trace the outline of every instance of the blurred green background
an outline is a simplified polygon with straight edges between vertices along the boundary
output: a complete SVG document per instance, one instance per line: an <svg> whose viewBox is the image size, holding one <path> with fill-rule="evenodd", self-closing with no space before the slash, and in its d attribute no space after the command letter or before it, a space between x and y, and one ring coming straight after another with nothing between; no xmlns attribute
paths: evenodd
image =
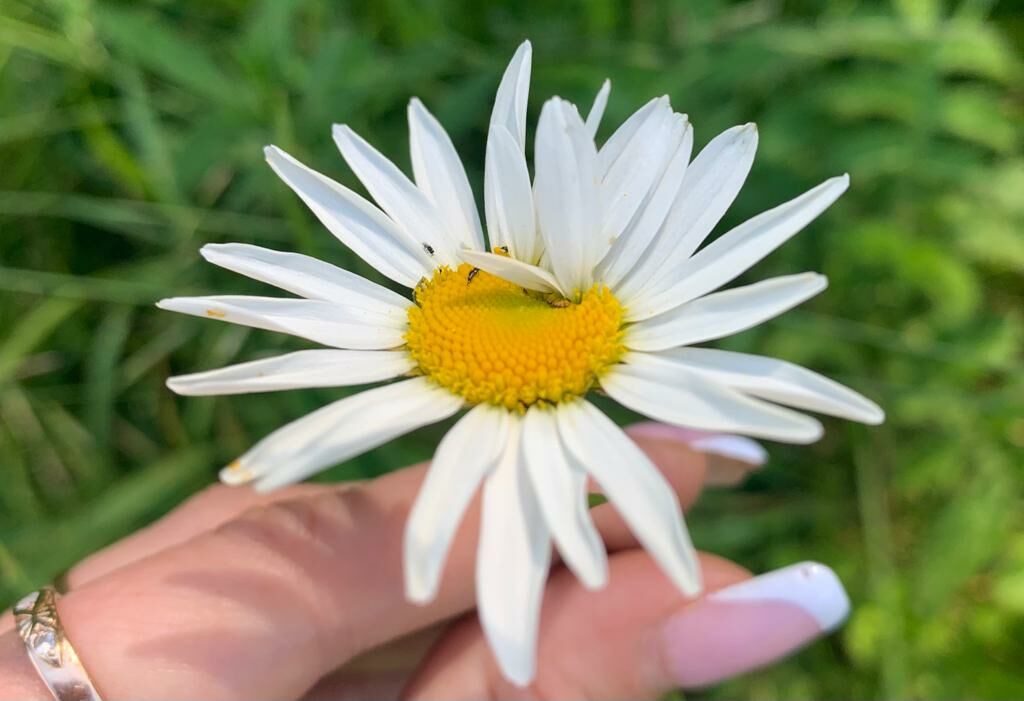
<svg viewBox="0 0 1024 701"><path fill-rule="evenodd" d="M321 227L262 161L261 146L274 142L344 183L357 186L330 140L330 123L346 121L404 166L408 164L405 106L417 94L446 124L480 191L486 123L500 73L520 40L530 37L536 52L530 116L555 92L587 106L604 76L614 85L602 135L650 97L665 92L694 122L698 146L732 123L759 122L760 158L722 229L842 171L852 173L852 189L824 217L754 270L751 278L816 269L830 276L830 290L800 309L724 345L801 362L865 392L889 410L886 425L870 429L829 419L826 439L811 447L770 446L771 463L740 488L710 492L690 519L697 543L761 570L808 558L832 564L847 585L856 608L846 628L787 662L699 696L734 698L1024 698L1024 361L1024 60L1024 12L1020 6L986 0L865 2L747 1L458 2L454 0L125 2L60 0L0 1L0 608L94 550L150 521L215 478L215 470L267 432L343 393L336 390L181 400L163 389L164 378L298 346L284 337L157 311L152 301L172 294L265 292L256 284L201 263L196 250L205 241L242 241L307 253L369 273ZM442 427L416 433L332 471L328 480L372 475L428 456Z"/></svg>

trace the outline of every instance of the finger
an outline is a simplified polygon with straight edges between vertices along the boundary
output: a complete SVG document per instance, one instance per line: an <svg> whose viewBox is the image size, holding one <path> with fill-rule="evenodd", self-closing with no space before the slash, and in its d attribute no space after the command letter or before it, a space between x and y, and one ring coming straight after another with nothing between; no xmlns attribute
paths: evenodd
<svg viewBox="0 0 1024 701"><path fill-rule="evenodd" d="M344 658L467 607L472 601L471 584L459 581L448 587L433 610L403 604L400 547L404 518L422 478L422 470L404 470L344 491L335 490L256 507L214 529L72 590L61 601L62 618L83 662L108 697L296 698ZM473 553L463 547L452 554L456 565L468 572Z"/></svg>
<svg viewBox="0 0 1024 701"><path fill-rule="evenodd" d="M73 567L65 576L66 588L75 588L133 562L183 542L226 522L253 507L352 487L353 483L329 486L312 484L297 485L266 494L247 489L216 484L195 495L157 522L95 553ZM698 431L652 422L641 422L625 429L666 476L676 492L684 509L688 508L697 498L704 484L735 483L749 472L763 466L767 455L759 443L743 437ZM609 550L614 551L636 546L635 539L615 511L606 505L594 510L593 516ZM0 614L0 632L13 628L13 619L8 610ZM412 469L426 469L421 465Z"/></svg>
<svg viewBox="0 0 1024 701"><path fill-rule="evenodd" d="M351 484L328 486L311 484L299 485L264 494L245 488L214 485L194 496L157 522L90 556L72 568L66 575L67 588L74 588L123 566L194 537L223 523L252 507L351 486ZM722 484L730 478L734 483L750 471L763 465L766 459L764 449L754 441L743 437L685 429L652 422L642 422L627 428L627 432L670 480L685 508L696 500L703 482ZM628 547L633 541L628 537L613 546ZM5 628L0 617L0 631Z"/></svg>
<svg viewBox="0 0 1024 701"><path fill-rule="evenodd" d="M74 589L60 603L65 624L84 664L110 697L165 698L172 696L217 698L294 697L353 655L469 609L473 603L472 577L478 504L471 509L449 555L446 576L435 602L429 608L406 604L402 587L400 547L405 519L425 470L418 468L392 473L364 485L259 506L203 534ZM287 656L289 664L283 667L274 661Z"/></svg>
<svg viewBox="0 0 1024 701"><path fill-rule="evenodd" d="M75 565L65 574L60 591L69 590L168 547L187 541L199 533L209 530L252 507L316 493L331 487L312 484L300 484L267 494L215 484L194 495L159 520L90 555ZM9 609L0 613L0 633L13 628L13 615Z"/></svg>
<svg viewBox="0 0 1024 701"><path fill-rule="evenodd" d="M0 701L21 701L25 699L42 699L51 698L49 692L42 682L39 675L29 661L23 641L13 629L0 634Z"/></svg>
<svg viewBox="0 0 1024 701"><path fill-rule="evenodd" d="M248 489L215 484L195 495L158 521L89 556L69 570L65 577L66 589L75 588L126 565L190 539L221 524L256 506L347 488L355 483L339 485L301 484L264 494ZM626 428L628 433L666 476L676 491L684 510L697 499L704 484L736 483L748 473L762 466L767 458L764 448L751 439L727 434L717 434L652 422L641 422ZM606 546L612 551L635 546L636 541L615 512L607 507L601 507L593 513L597 526L605 535ZM0 614L0 631L10 629L14 622L8 610Z"/></svg>
<svg viewBox="0 0 1024 701"><path fill-rule="evenodd" d="M702 555L702 565L709 593L695 601L685 602L646 555L636 549L611 558L612 575L606 589L596 592L585 591L563 570L553 577L546 593L538 646L538 675L529 689L517 688L504 680L490 653L476 618L469 616L440 641L405 691L408 698L586 698L591 699L654 698L674 688L704 687L773 662L836 627L846 616L849 604L840 582L826 566L806 562L751 579L739 566L712 556Z"/></svg>
<svg viewBox="0 0 1024 701"><path fill-rule="evenodd" d="M362 655L322 678L303 697L303 701L361 701L365 699L397 699L407 684L411 675L419 666L425 656L447 629L447 622L418 632Z"/></svg>
<svg viewBox="0 0 1024 701"><path fill-rule="evenodd" d="M300 484L269 493L259 493L252 490L215 484L194 495L168 514L152 524L91 555L74 566L66 573L65 580L67 589L77 588L87 582L157 552L186 541L200 533L210 530L252 507L318 493L331 488L323 485Z"/></svg>
<svg viewBox="0 0 1024 701"><path fill-rule="evenodd" d="M631 425L625 430L636 442L650 452L650 447L662 444L679 447L684 446L692 452L702 454L706 465L705 486L733 486L743 481L749 473L763 466L767 461L767 451L757 442L747 437L697 430L648 421Z"/></svg>
<svg viewBox="0 0 1024 701"><path fill-rule="evenodd" d="M262 696L294 697L353 655L465 611L473 605L473 568L479 505L470 509L452 546L438 598L425 608L405 602L401 572L401 544L406 517L423 477L423 467L394 473L344 490L328 490L251 509L211 530L72 590L62 601L65 623L88 668L111 687L107 695L145 697L194 696L229 698ZM699 456L680 447L670 474L676 489L696 492ZM609 541L625 539L626 526L604 505L593 511ZM275 661L286 654L290 660L285 670Z"/></svg>
<svg viewBox="0 0 1024 701"><path fill-rule="evenodd" d="M642 422L629 427L625 430L662 472L677 495L684 512L691 507L706 484L725 484L729 475L735 484L739 479L738 474L744 475L761 467L768 458L764 448L751 439L725 434L717 434L652 422ZM617 511L608 503L591 510L595 525L601 533L607 550L613 552L637 547L638 542Z"/></svg>

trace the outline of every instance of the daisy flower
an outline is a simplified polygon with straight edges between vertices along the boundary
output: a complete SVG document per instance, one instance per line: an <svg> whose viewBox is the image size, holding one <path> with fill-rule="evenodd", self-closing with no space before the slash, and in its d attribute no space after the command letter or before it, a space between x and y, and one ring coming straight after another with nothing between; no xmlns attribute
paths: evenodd
<svg viewBox="0 0 1024 701"><path fill-rule="evenodd" d="M820 422L780 404L873 424L883 421L883 411L864 397L811 371L774 358L696 347L767 321L825 289L825 277L807 272L718 291L810 223L846 190L848 176L836 177L701 246L737 194L752 164L758 135L754 125L736 126L713 139L691 162L693 132L686 115L674 112L667 97L655 98L635 112L598 149L594 139L610 90L605 82L585 120L574 105L555 96L544 104L536 129L532 180L524 152L532 50L528 41L517 50L500 83L490 121L486 153L484 196L488 243L462 163L444 129L418 99L408 109L413 180L346 125L334 126L334 141L378 206L271 145L265 152L270 166L337 238L381 274L412 292L407 296L315 258L242 244L206 245L201 254L212 263L282 289L298 297L215 296L163 299L161 308L297 336L327 346L170 379L170 389L191 396L391 382L339 400L272 433L221 472L222 481L267 490L292 483L425 425L468 411L442 439L407 523L404 544L405 589L411 602L428 603L437 592L445 557L464 511L482 484L482 512L476 574L479 619L505 676L522 685L533 679L539 610L553 546L585 587L602 588L608 576L606 552L588 513L588 479L594 479L668 577L688 596L702 589L696 556L673 491L653 464L619 427L585 398L598 389L632 410L669 424L796 443L813 442L823 434Z"/></svg>

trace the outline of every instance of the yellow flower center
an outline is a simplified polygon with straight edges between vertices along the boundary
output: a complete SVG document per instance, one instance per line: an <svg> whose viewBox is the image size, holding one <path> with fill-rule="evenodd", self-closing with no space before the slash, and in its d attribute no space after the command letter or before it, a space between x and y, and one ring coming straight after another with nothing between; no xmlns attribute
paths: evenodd
<svg viewBox="0 0 1024 701"><path fill-rule="evenodd" d="M606 287L596 285L585 292L578 304L528 291L514 284L463 263L456 271L443 266L431 278L420 283L415 292L416 305L409 308L409 327L405 337L409 351L422 372L440 385L465 398L470 404L489 403L520 411L537 402L555 403L586 394L604 370L618 361L624 351L622 340L623 307Z"/></svg>

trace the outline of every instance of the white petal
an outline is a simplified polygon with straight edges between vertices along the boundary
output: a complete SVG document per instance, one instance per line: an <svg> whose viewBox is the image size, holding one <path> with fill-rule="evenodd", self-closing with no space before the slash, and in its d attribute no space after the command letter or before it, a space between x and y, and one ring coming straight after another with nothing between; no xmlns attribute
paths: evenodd
<svg viewBox="0 0 1024 701"><path fill-rule="evenodd" d="M481 404L465 415L445 436L439 445L406 523L403 545L405 588L407 598L414 603L426 603L434 599L439 585L447 553L465 511L482 480L494 469L509 440L509 413L503 409Z"/></svg>
<svg viewBox="0 0 1024 701"><path fill-rule="evenodd" d="M588 132L591 138L595 138L607 105L611 87L610 79L606 79L603 83L597 94L590 110L587 116L585 124Z"/></svg>
<svg viewBox="0 0 1024 701"><path fill-rule="evenodd" d="M685 133L686 116L673 114L667 100L649 114L626 145L620 156L604 175L600 184L601 232L606 246L622 233L658 182L668 162Z"/></svg>
<svg viewBox="0 0 1024 701"><path fill-rule="evenodd" d="M563 560L587 588L598 589L606 584L608 572L607 557L603 543L591 520L588 505L587 474L571 463L559 436L557 420L554 411L532 408L526 414L523 420L522 449L526 467L541 511Z"/></svg>
<svg viewBox="0 0 1024 701"><path fill-rule="evenodd" d="M626 299L632 300L638 290L651 288L662 275L685 261L704 240L735 199L750 170L756 150L758 138L756 127L752 124L730 128L712 140L697 156L687 170L686 175L658 236L618 291Z"/></svg>
<svg viewBox="0 0 1024 701"><path fill-rule="evenodd" d="M414 287L421 278L430 276L435 263L423 252L421 245L409 237L376 207L358 195L336 182L302 164L288 154L274 146L269 146L265 148L266 160L275 172L306 204L328 230L370 265L387 277L409 288Z"/></svg>
<svg viewBox="0 0 1024 701"><path fill-rule="evenodd" d="M328 405L271 433L233 463L221 471L221 481L231 484L254 482L258 491L267 491L299 481L326 468L349 459L415 429L447 418L457 412L463 404L462 399L422 378L414 378L361 392Z"/></svg>
<svg viewBox="0 0 1024 701"><path fill-rule="evenodd" d="M519 47L505 70L497 92L490 120L490 125L501 125L518 141L520 151L525 150L526 132L526 117L531 71L532 47L529 41L524 41Z"/></svg>
<svg viewBox="0 0 1024 701"><path fill-rule="evenodd" d="M646 249L663 228L666 215L678 196L687 170L693 142L693 130L684 116L677 115L683 122L683 133L659 177L657 186L650 193L624 232L618 236L597 267L595 276L614 290L623 278L634 268Z"/></svg>
<svg viewBox="0 0 1024 701"><path fill-rule="evenodd" d="M651 418L671 424L711 431L731 432L795 443L810 443L821 437L823 428L817 420L747 396L728 387L711 382L696 372L690 372L653 354L633 352L626 355L622 364L615 367L601 378L601 387L616 401Z"/></svg>
<svg viewBox="0 0 1024 701"><path fill-rule="evenodd" d="M844 175L827 181L791 201L758 215L721 236L678 267L658 286L651 287L631 306L639 318L645 318L701 296L731 281L773 251L812 221L835 201L848 188L849 178Z"/></svg>
<svg viewBox="0 0 1024 701"><path fill-rule="evenodd" d="M448 135L440 123L417 98L410 101L408 112L411 158L416 184L429 198L445 219L451 232L462 245L477 250L484 250L483 235L479 217L472 191L463 164Z"/></svg>
<svg viewBox="0 0 1024 701"><path fill-rule="evenodd" d="M536 175L534 188L537 217L541 235L554 274L563 290L573 296L590 287L594 265L607 247L597 234L598 191L595 148L575 107L559 98L551 98L542 110L536 137L535 162Z"/></svg>
<svg viewBox="0 0 1024 701"><path fill-rule="evenodd" d="M540 256L543 246L537 231L532 188L524 153L522 149L505 127L499 124L492 124L488 136L485 166L485 211L491 248L506 247L513 258L531 264L536 263Z"/></svg>
<svg viewBox="0 0 1024 701"><path fill-rule="evenodd" d="M404 344L405 323L387 315L360 308L341 306L318 300L291 299L239 296L212 296L171 298L158 301L157 306L163 309L296 336L329 346L362 350L380 350L398 347Z"/></svg>
<svg viewBox="0 0 1024 701"><path fill-rule="evenodd" d="M457 247L456 239L447 232L444 217L422 191L392 162L346 125L335 124L332 131L335 142L350 167L383 210L403 229L408 237L418 242L437 265L454 265Z"/></svg>
<svg viewBox="0 0 1024 701"><path fill-rule="evenodd" d="M669 106L668 96L660 96L652 99L623 122L601 148L598 155L598 169L599 177L603 178L618 159L640 126L649 116L651 112Z"/></svg>
<svg viewBox="0 0 1024 701"><path fill-rule="evenodd" d="M841 384L803 367L782 360L749 354L702 348L682 348L657 355L690 371L699 373L710 380L754 396L802 409L820 412L870 424L880 424L884 419L884 412L877 404Z"/></svg>
<svg viewBox="0 0 1024 701"><path fill-rule="evenodd" d="M224 395L320 387L334 387L377 382L394 378L413 369L416 364L405 351L367 351L319 349L300 351L270 358L238 364L208 371L168 378L167 386L176 393L189 396Z"/></svg>
<svg viewBox="0 0 1024 701"><path fill-rule="evenodd" d="M326 301L341 305L361 307L393 316L398 320L405 318L412 302L398 294L359 275L309 256L294 253L277 251L246 244L231 243L227 244L207 244L199 251L206 261L306 298Z"/></svg>
<svg viewBox="0 0 1024 701"><path fill-rule="evenodd" d="M521 687L533 680L536 662L536 643L541 601L550 562L550 537L518 453L519 418L512 415L513 428L505 453L496 468L484 484L481 523L476 568L477 607L482 628L504 676Z"/></svg>
<svg viewBox="0 0 1024 701"><path fill-rule="evenodd" d="M749 285L710 294L630 326L626 334L626 346L635 350L656 351L683 345L691 345L728 336L750 328L781 314L824 290L827 285L827 277L816 273L805 273L794 275L777 277Z"/></svg>
<svg viewBox="0 0 1024 701"><path fill-rule="evenodd" d="M562 294L559 284L547 270L508 257L490 253L483 253L472 251L461 251L462 259L474 266L494 275L529 289L544 292L558 292Z"/></svg>
<svg viewBox="0 0 1024 701"><path fill-rule="evenodd" d="M583 400L559 406L557 412L560 433L566 445L580 463L584 465L648 552L683 593L691 597L701 592L702 584L697 555L686 529L678 500L672 487L644 453L607 417L593 405Z"/></svg>

